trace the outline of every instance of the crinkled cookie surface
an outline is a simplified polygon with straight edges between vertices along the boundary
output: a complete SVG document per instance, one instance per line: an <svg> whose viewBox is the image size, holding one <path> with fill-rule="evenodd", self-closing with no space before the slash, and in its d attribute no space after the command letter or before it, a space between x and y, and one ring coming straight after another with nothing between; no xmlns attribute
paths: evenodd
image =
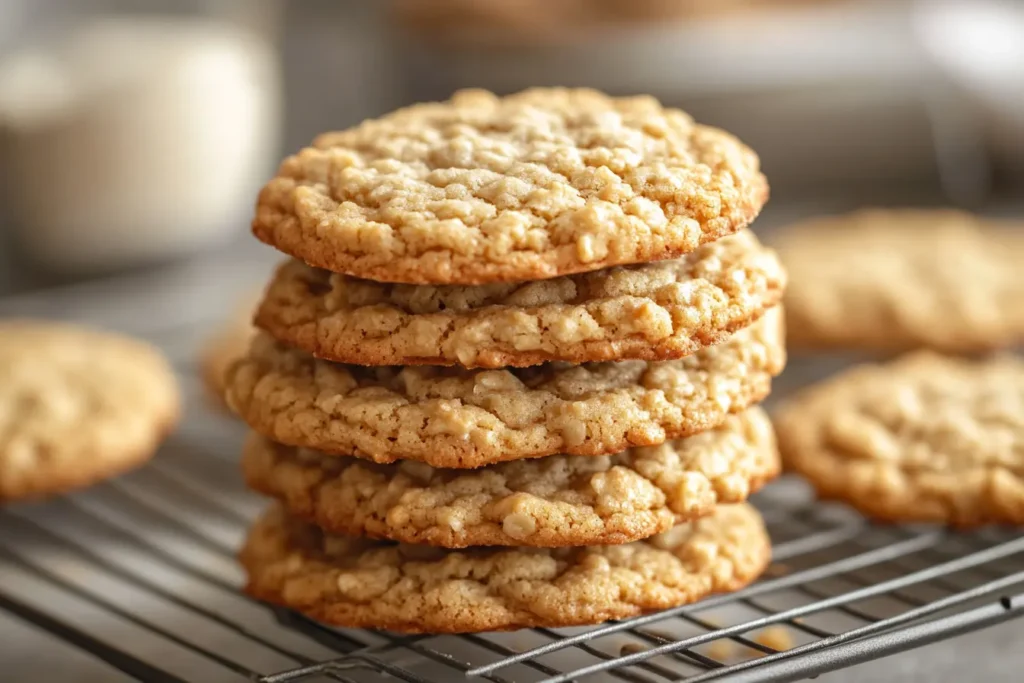
<svg viewBox="0 0 1024 683"><path fill-rule="evenodd" d="M321 361L259 335L247 355L229 370L227 396L229 404L255 431L278 443L364 458L384 463L400 459L415 460L439 467L477 467L495 462L563 453L574 455L604 455L635 446L655 445L712 428L766 396L786 361L781 316L778 306L722 343L675 361L633 361L571 365L554 363L519 369L483 370L422 366L368 368Z"/></svg>
<svg viewBox="0 0 1024 683"><path fill-rule="evenodd" d="M719 506L711 515L647 540L622 545L558 549L516 548L475 548L461 551L326 535L317 528L289 518L276 507L255 524L239 557L249 576L246 591L254 597L295 609L319 621L344 627L373 628L407 632L450 633L593 624L693 602L713 593L736 590L756 579L770 562L770 542L759 514L747 504Z"/></svg>
<svg viewBox="0 0 1024 683"><path fill-rule="evenodd" d="M704 245L680 259L604 270L531 282L460 286L397 285L353 278L290 261L280 266L259 307L256 322L276 339L328 360L369 365L400 365L423 364L494 368L532 365L548 361L587 362L631 359L662 360L678 358L725 339L732 332L751 323L781 299L786 276L774 252L761 246L754 235L747 230Z"/></svg>
<svg viewBox="0 0 1024 683"><path fill-rule="evenodd" d="M624 543L661 533L681 522L707 514L718 504L742 502L780 471L771 422L759 407L729 417L719 428L657 446L636 448L613 456L597 457L559 455L508 462L473 470L445 470L412 461L381 465L350 457L326 455L313 451L281 446L255 435L246 443L242 467L249 487L280 500L288 512L333 533L447 547L496 545L553 547Z"/></svg>
<svg viewBox="0 0 1024 683"><path fill-rule="evenodd" d="M769 193L755 153L725 131L697 124L684 112L664 107L651 97L612 98L592 90L534 89L501 98L482 90L460 91L450 101L415 105L341 132L321 134L310 147L286 159L260 194L252 229L257 238L311 265L360 278L416 284L479 284L488 282L537 280L620 265L674 258L747 226L758 215Z"/></svg>

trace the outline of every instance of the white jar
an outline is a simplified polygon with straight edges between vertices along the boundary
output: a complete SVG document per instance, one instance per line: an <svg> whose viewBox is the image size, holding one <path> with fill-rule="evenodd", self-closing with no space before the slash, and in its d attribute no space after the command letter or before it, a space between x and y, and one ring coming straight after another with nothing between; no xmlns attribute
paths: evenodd
<svg viewBox="0 0 1024 683"><path fill-rule="evenodd" d="M115 268L186 253L221 240L247 225L258 187L271 174L278 151L280 108L278 67L271 47L254 36L230 26L213 22L146 18L96 20L73 31L58 42L17 54L0 67L0 150L8 192L7 202L20 242L31 256L51 268L74 271Z"/></svg>

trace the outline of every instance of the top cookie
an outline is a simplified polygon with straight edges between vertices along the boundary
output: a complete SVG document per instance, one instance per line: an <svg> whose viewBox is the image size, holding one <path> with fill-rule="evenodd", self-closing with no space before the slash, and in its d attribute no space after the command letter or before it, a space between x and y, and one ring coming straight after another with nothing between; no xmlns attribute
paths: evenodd
<svg viewBox="0 0 1024 683"><path fill-rule="evenodd" d="M808 477L823 498L842 499L869 515L883 520L946 522L962 526L990 523L1024 523L1024 361L1008 356L977 360L956 359L921 351L886 364L859 366L798 394L777 413L776 426L784 465Z"/></svg>
<svg viewBox="0 0 1024 683"><path fill-rule="evenodd" d="M651 97L613 98L592 90L534 89L502 98L483 91L460 91L450 101L412 106L348 130L319 136L312 146L285 160L274 178L261 191L252 230L259 239L316 267L367 279L416 284L480 284L485 282L535 280L614 266L676 257L750 224L766 201L769 190L755 153L724 131L697 124L680 110L666 109Z"/></svg>
<svg viewBox="0 0 1024 683"><path fill-rule="evenodd" d="M357 279L290 261L280 266L258 310L256 322L277 339L325 359L363 365L461 364L465 367L525 366L557 360L577 363L629 359L666 360L678 358L724 340L730 333L756 319L781 299L786 276L773 252L760 245L749 229L706 245L680 259L616 268L534 282L462 286L396 285Z"/></svg>
<svg viewBox="0 0 1024 683"><path fill-rule="evenodd" d="M845 216L817 219L786 229L775 242L790 277L786 300L788 342L791 349L831 350L842 349L888 352L924 347L954 353L972 352L1017 345L1024 339L1024 280L1020 276L1020 265L1024 260L1024 234L1019 229L952 210L865 210Z"/></svg>
<svg viewBox="0 0 1024 683"><path fill-rule="evenodd" d="M180 409L177 384L170 367L157 350L140 341L69 325L36 321L15 320L0 323L0 500L40 496L84 486L132 467L147 459L176 420Z"/></svg>

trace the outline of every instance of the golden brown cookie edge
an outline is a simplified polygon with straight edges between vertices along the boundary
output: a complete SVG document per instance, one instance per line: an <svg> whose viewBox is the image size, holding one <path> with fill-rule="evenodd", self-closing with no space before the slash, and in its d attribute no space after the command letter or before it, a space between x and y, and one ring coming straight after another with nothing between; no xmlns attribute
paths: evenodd
<svg viewBox="0 0 1024 683"><path fill-rule="evenodd" d="M585 262L580 260L575 245L565 245L537 254L515 254L504 263L485 263L479 257L458 255L443 261L422 256L390 258L386 265L364 265L364 261L377 262L377 257L355 256L333 250L314 224L307 224L294 217L283 218L273 211L274 218L269 220L259 210L251 225L252 234L260 241L311 266L357 278L393 283L431 285L479 285L497 282L533 281L627 265L678 258L705 244L735 233L752 224L768 201L770 191L766 176L758 170L752 179L749 196L722 227L702 230L700 238L691 243L655 248L650 245L636 251L628 258L618 259L608 258Z"/></svg>
<svg viewBox="0 0 1024 683"><path fill-rule="evenodd" d="M454 622L429 611L426 618L414 620L374 615L372 605L356 606L324 603L297 605L289 599L280 583L287 577L275 576L278 572L266 572L269 557L254 546L254 534L267 517L261 518L251 530L238 556L247 576L244 591L253 598L298 611L321 622L342 628L367 628L413 634L420 633L449 634L494 631L509 631L527 628L552 628L593 625L693 603L716 593L734 592L757 580L770 565L772 553L771 542L761 517L751 505L742 502L735 507L743 507L748 518L745 536L753 536L757 542L738 545L746 560L744 572L723 577L713 571L709 577L711 584L709 590L672 600L663 595L649 595L650 602L642 606L620 604L598 610L591 605L589 615L580 609L574 610L572 618L558 620L543 619L536 615L520 614L518 619L499 619L496 615L479 610L466 613L466 620ZM276 550L285 555L300 557L294 548L282 543ZM307 582L314 582L317 577L307 577ZM730 567L736 569L730 557Z"/></svg>
<svg viewBox="0 0 1024 683"><path fill-rule="evenodd" d="M265 471L263 449L274 444L255 434L250 434L243 449L241 465L245 483L251 489L275 500L293 516L335 534L373 538L413 544L423 544L454 549L477 546L564 547L595 545L616 545L643 539L665 531L673 526L711 514L716 506L742 503L741 499L722 500L716 492L713 500L707 500L683 513L671 511L668 507L631 513L617 523L608 523L602 533L585 533L578 529L562 534L547 530L543 533L514 538L503 532L498 523L489 523L486 528L464 533L433 527L421 530L400 528L396 529L385 520L378 520L373 524L359 524L350 510L328 511L323 492L309 492L299 500L289 496L272 472ZM773 434L769 443L747 444L749 450L760 450L759 468L747 480L750 496L780 474L782 466ZM761 413L748 419L769 421L766 414ZM324 481L318 479L316 483L317 490ZM317 465L309 465L308 470L316 469Z"/></svg>
<svg viewBox="0 0 1024 683"><path fill-rule="evenodd" d="M627 432L617 439L604 441L586 440L578 445L567 444L550 435L529 448L510 450L495 446L488 449L488 455L483 455L481 448L460 437L437 435L421 448L405 450L391 447L388 452L368 452L359 448L354 438L335 438L313 442L302 428L276 414L275 408L234 391L235 378L247 363L246 359L236 362L229 371L227 398L229 405L252 429L270 440L291 446L309 448L329 453L354 456L386 464L401 459L415 460L440 468L473 468L510 460L548 456L562 452L571 455L603 455L620 452L634 446L651 446L708 430L720 424L730 414L739 412L764 400L770 393L774 377L781 373L786 364L787 356L784 342L785 330L781 306L777 306L755 323L769 328L772 337L767 349L768 357L766 365L755 378L749 378L731 402L728 410L705 409L697 416L690 416L681 429L666 429L652 422Z"/></svg>

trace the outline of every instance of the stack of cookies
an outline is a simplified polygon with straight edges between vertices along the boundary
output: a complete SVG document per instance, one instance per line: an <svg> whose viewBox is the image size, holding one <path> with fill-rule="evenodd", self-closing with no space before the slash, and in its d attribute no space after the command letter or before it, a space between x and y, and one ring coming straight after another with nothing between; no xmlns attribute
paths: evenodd
<svg viewBox="0 0 1024 683"><path fill-rule="evenodd" d="M257 338L225 378L228 403L254 429L244 452L247 485L279 501L254 527L241 554L251 594L333 624L417 632L456 632L588 624L688 603L713 592L734 590L756 578L769 561L770 544L761 520L745 499L780 470L771 424L757 404L786 360L779 303L786 277L775 255L746 230L768 196L756 155L731 136L647 98L614 99L590 90L532 90L503 98L481 91L460 92L447 102L413 106L343 132L327 134L285 162L260 195L253 229L258 238L295 258L280 266L257 309Z"/></svg>

